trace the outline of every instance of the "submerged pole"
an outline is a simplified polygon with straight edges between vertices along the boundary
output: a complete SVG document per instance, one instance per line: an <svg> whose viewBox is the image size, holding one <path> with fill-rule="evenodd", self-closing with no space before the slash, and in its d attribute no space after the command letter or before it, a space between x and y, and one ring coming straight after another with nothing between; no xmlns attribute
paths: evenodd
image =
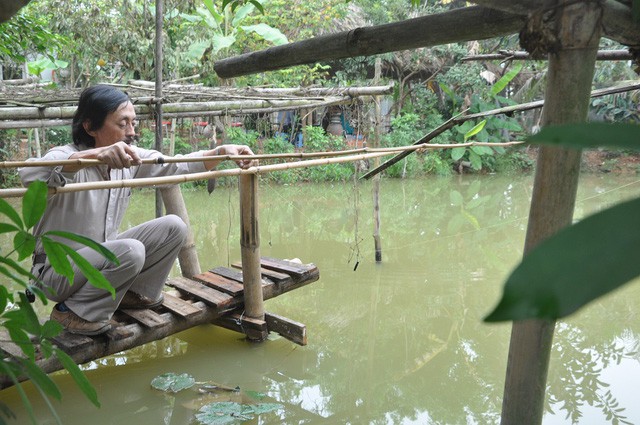
<svg viewBox="0 0 640 425"><path fill-rule="evenodd" d="M240 187L240 206L241 224L240 228L241 238L240 242L244 291L244 302L245 308L244 315L251 319L265 321L264 299L262 288L260 257L260 243L258 221L258 174L243 174L239 177ZM249 339L259 341L266 339L267 333L265 328L265 332L246 334Z"/></svg>
<svg viewBox="0 0 640 425"><path fill-rule="evenodd" d="M374 230L373 234L375 253L375 259L376 263L382 262L382 252L380 230L381 225L379 196L380 192L380 181L381 177L378 173L374 178L372 191L373 199L373 208ZM380 96L375 96L374 99L375 110L374 135L372 142L373 148L378 148L380 143L381 111ZM378 84L381 73L381 59L376 57L375 66L375 71L374 84ZM374 169L380 166L380 158L374 158L373 161Z"/></svg>
<svg viewBox="0 0 640 425"><path fill-rule="evenodd" d="M589 95L593 77L597 50L601 31L601 8L594 2L573 2L569 0L559 0L554 31L560 46L558 52L549 54L549 65L543 117L543 126L562 124L586 122L589 102ZM501 425L541 424L542 420L547 376L555 324L554 320L525 320L513 322L509 351L502 410ZM538 154L531 207L524 250L524 256L541 242L572 223L581 159L581 150L552 147L541 147Z"/></svg>

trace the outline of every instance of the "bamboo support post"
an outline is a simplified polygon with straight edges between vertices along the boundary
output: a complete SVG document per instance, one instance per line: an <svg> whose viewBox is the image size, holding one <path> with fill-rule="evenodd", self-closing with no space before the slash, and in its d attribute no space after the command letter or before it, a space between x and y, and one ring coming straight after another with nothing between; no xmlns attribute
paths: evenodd
<svg viewBox="0 0 640 425"><path fill-rule="evenodd" d="M543 110L543 125L586 122L589 102L589 92L592 82L600 31L601 11L596 3L576 3L569 0L559 0L556 27L562 48L558 53L550 54L545 106ZM526 320L513 322L508 359L501 421L502 425L521 424L540 424L542 420L547 376L555 322L550 320ZM542 147L539 152L536 169L531 207L524 251L526 255L541 242L572 222L581 157L581 151L552 147Z"/></svg>
<svg viewBox="0 0 640 425"><path fill-rule="evenodd" d="M160 190L165 209L167 214L174 214L178 216L184 221L187 226L188 230L187 240L179 252L178 259L180 265L182 276L189 278L201 273L199 262L197 254L195 240L193 232L191 228L187 209L179 185L171 185L160 188Z"/></svg>
<svg viewBox="0 0 640 425"><path fill-rule="evenodd" d="M381 224L379 195L380 191L380 181L381 177L379 174L374 177L372 190L373 200L373 211L374 229L373 233L374 245L374 254L376 263L382 262L382 253L380 229ZM380 97L376 96L374 102L375 112L373 142L373 148L379 147L381 120L382 120L380 102ZM377 84L381 74L381 59L376 57L375 68L375 75L374 79L376 84ZM373 163L376 169L380 164L380 158L374 158Z"/></svg>
<svg viewBox="0 0 640 425"><path fill-rule="evenodd" d="M259 177L255 174L245 174L239 176L240 189L241 241L240 239L244 293L244 299L245 315L249 318L264 321L265 317L264 300L262 286L260 259L260 242L258 222L258 181ZM268 332L265 327L262 332L247 334L248 339L258 341L266 340Z"/></svg>
<svg viewBox="0 0 640 425"><path fill-rule="evenodd" d="M163 39L162 35L163 19L163 0L155 0L155 56L154 60L155 64L155 95L156 99L155 108L155 121L156 125L155 132L155 150L162 152L163 132L162 88L163 56L162 43ZM156 189L155 210L156 217L161 217L163 213L161 192Z"/></svg>

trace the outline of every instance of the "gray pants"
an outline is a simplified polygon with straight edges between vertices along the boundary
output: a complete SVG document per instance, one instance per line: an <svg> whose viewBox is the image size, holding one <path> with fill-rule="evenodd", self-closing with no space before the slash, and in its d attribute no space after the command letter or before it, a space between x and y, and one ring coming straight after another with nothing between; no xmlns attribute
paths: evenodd
<svg viewBox="0 0 640 425"><path fill-rule="evenodd" d="M93 287L82 273L74 266L74 283L70 285L65 277L56 273L47 260L38 277L45 292L49 299L58 302L62 302L77 315L89 321L109 320L117 308L125 293L129 290L154 300L160 297L167 277L187 236L187 227L179 217L174 215L167 215L139 225L119 234L115 240L107 241L101 244L112 251L120 261L119 265L113 264L91 248L85 247L76 251L102 273L115 289L116 293L115 300L107 291Z"/></svg>

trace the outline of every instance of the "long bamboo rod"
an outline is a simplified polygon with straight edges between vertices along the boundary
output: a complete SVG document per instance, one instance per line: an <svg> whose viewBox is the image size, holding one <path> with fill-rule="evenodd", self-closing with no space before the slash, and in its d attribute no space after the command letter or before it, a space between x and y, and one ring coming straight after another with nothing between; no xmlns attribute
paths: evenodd
<svg viewBox="0 0 640 425"><path fill-rule="evenodd" d="M163 115L162 92L163 68L163 12L163 0L155 0L155 53L154 57L155 77L155 96L156 98L154 114L155 122L155 149L160 152L162 151L163 133ZM155 212L157 218L163 216L163 204L161 192L156 189L155 198Z"/></svg>
<svg viewBox="0 0 640 425"><path fill-rule="evenodd" d="M500 114L508 114L516 112L521 112L542 107L545 101L541 100L522 104L509 106L467 115L458 115L453 117L414 143L419 144L425 143L454 126L469 120ZM590 97L598 97L640 89L640 83L628 84L600 89L592 91ZM403 152L395 157L391 158L379 166L369 171L360 178L367 179L383 171L410 154L412 152Z"/></svg>
<svg viewBox="0 0 640 425"><path fill-rule="evenodd" d="M379 153L392 154L406 150L413 151L423 149L448 149L458 147L482 146L495 147L515 146L524 143L515 141L503 143L481 142L470 142L459 144L418 144L403 146L383 148L364 148L349 150L306 153L301 152L296 153L242 155L227 155L192 157L163 157L142 159L141 164L183 163L192 162L203 162L212 160L223 161L229 160L233 161L247 159L255 160L296 159L345 156L361 153ZM16 161L0 161L0 169L24 167L50 167L70 165L91 166L105 164L101 161L96 159L72 159L68 160Z"/></svg>
<svg viewBox="0 0 640 425"><path fill-rule="evenodd" d="M543 126L585 122L587 118L591 85L594 73L596 54L600 37L601 12L599 3L577 2L570 0L559 0L556 14L558 39L563 47L559 52L549 55L549 66L546 93L547 100L543 110ZM501 425L542 423L547 377L555 325L555 320L530 320L514 321L511 334L501 420ZM524 252L525 257L540 243L572 222L580 168L581 150L542 146L538 156Z"/></svg>
<svg viewBox="0 0 640 425"><path fill-rule="evenodd" d="M461 62L491 60L530 60L530 54L525 51L520 51L502 50L497 53L487 54L483 54L466 56L460 59ZM600 50L597 54L597 60L602 61L633 60L633 55L628 50L622 49L617 49L615 50Z"/></svg>

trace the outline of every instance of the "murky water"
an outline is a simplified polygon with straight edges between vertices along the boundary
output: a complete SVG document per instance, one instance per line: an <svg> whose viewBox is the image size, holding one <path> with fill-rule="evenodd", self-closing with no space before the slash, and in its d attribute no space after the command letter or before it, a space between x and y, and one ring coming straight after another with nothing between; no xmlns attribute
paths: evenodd
<svg viewBox="0 0 640 425"><path fill-rule="evenodd" d="M531 176L468 176L407 181L382 181L381 198L383 263L375 264L373 250L371 184L278 186L262 185L260 196L261 255L313 262L320 268L320 281L267 302L267 310L308 325L309 344L302 348L274 335L263 344L246 343L240 335L208 325L87 365L87 374L99 393L102 409L93 408L63 372L54 376L63 393L62 403L53 402L63 424L105 424L172 425L193 424L197 408L212 401L247 400L262 394L261 401L282 403L283 409L247 423L274 424L488 424L499 422L510 326L484 324L482 319L498 301L503 281L522 256L532 181ZM637 306L640 299L640 282L634 282L558 324L549 376L548 401L544 424L592 424L613 423L611 412L630 423L640 424L640 409L635 396L640 385L640 324ZM239 260L237 189L218 188L210 197L204 190L184 192L203 269ZM640 181L635 177L582 176L576 209L576 218L640 194ZM150 388L154 376L169 372L190 374L198 381L241 387L241 393L225 392L203 394L190 390L171 395ZM131 225L153 216L153 201L148 192L138 192L126 220ZM0 397L18 413L17 423L29 423L14 388L0 393ZM29 384L24 385L35 401L38 424L54 423L53 417Z"/></svg>

